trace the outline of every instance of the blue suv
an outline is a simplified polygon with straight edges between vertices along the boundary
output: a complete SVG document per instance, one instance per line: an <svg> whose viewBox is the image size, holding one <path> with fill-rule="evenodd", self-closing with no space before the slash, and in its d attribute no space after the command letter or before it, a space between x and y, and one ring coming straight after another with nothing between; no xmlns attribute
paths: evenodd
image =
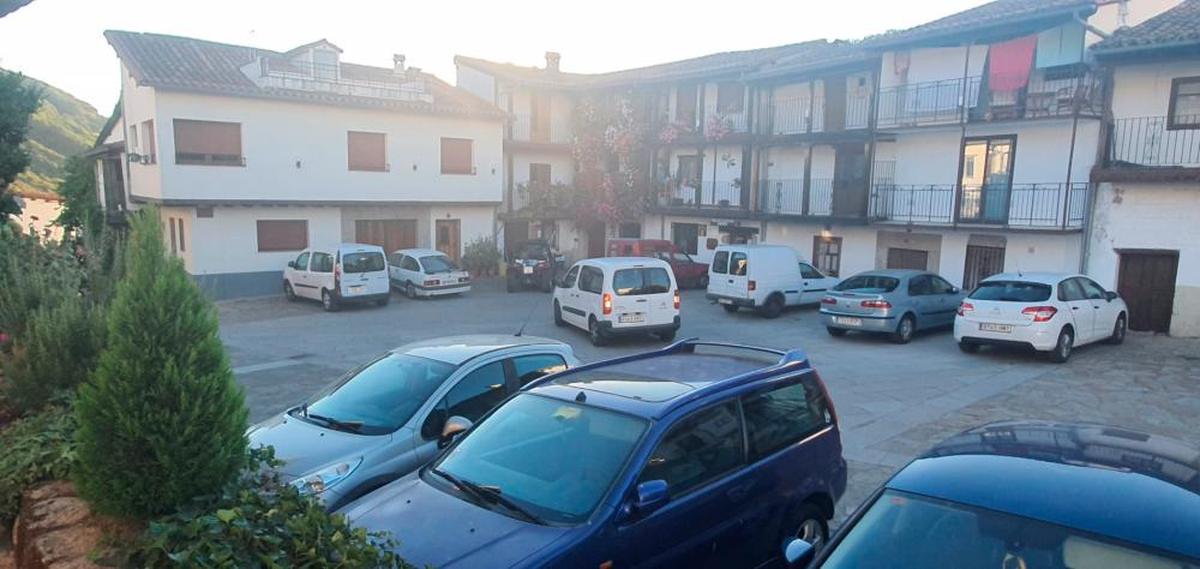
<svg viewBox="0 0 1200 569"><path fill-rule="evenodd" d="M565 567L751 567L782 562L785 549L797 536L819 545L827 539L827 525L846 486L847 473L836 415L826 389L802 352L686 340L654 352L585 365L538 380L517 393L462 435L433 463L366 496L344 509L353 524L392 532L400 542L398 553L417 566L431 565L443 569Z"/></svg>

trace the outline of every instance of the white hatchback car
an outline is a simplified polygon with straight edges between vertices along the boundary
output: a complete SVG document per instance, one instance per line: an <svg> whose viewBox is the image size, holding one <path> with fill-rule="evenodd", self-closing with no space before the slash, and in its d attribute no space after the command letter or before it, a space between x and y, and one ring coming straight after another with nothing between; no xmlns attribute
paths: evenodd
<svg viewBox="0 0 1200 569"><path fill-rule="evenodd" d="M391 292L388 283L388 269L383 249L375 245L347 243L331 247L305 249L293 260L288 262L284 275L284 292L288 299L307 298L321 301L325 311L335 311L343 304L353 302L373 302L380 306L388 304Z"/></svg>
<svg viewBox="0 0 1200 569"><path fill-rule="evenodd" d="M654 334L664 341L672 341L680 325L680 293L670 265L662 260L642 257L612 257L581 260L576 263L556 284L553 297L554 324L561 326L568 324L587 330L594 345L602 345L615 335L642 333Z"/></svg>
<svg viewBox="0 0 1200 569"><path fill-rule="evenodd" d="M1116 292L1108 291L1085 275L1045 273L1003 273L986 278L960 304L954 324L954 336L963 352L974 353L984 344L1015 345L1029 347L1046 354L1053 361L1060 363L1067 361L1074 347L1103 340L1116 344L1123 342L1126 333L1127 319L1126 305Z"/></svg>
<svg viewBox="0 0 1200 569"><path fill-rule="evenodd" d="M470 291L471 281L468 271L461 268L443 252L429 249L402 249L392 253L389 258L389 270L391 286L401 291L409 298L437 296L459 294Z"/></svg>

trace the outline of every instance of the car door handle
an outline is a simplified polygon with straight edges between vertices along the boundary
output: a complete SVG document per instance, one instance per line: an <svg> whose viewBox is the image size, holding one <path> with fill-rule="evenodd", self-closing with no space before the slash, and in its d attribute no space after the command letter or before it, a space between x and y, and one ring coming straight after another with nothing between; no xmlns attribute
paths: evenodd
<svg viewBox="0 0 1200 569"><path fill-rule="evenodd" d="M1093 308L1097 310L1099 310L1101 307L1097 305L1093 305Z"/></svg>
<svg viewBox="0 0 1200 569"><path fill-rule="evenodd" d="M647 302L647 299L637 299L636 302L643 303Z"/></svg>
<svg viewBox="0 0 1200 569"><path fill-rule="evenodd" d="M1079 310L1079 307L1078 306L1074 306L1073 305L1072 310Z"/></svg>

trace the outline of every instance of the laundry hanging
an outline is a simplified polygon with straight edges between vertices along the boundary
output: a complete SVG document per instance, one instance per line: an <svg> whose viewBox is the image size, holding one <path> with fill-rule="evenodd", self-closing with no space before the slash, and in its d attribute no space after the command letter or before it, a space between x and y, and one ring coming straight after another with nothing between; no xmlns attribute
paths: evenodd
<svg viewBox="0 0 1200 569"><path fill-rule="evenodd" d="M1037 43L1037 35L1031 35L991 45L989 52L989 64L988 85L992 91L1007 92L1015 91L1024 87L1028 84Z"/></svg>

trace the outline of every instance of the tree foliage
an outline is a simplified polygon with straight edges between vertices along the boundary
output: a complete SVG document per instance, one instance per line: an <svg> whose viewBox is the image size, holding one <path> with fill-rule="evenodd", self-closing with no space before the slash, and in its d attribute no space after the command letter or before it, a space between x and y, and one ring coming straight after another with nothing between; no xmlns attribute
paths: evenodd
<svg viewBox="0 0 1200 569"><path fill-rule="evenodd" d="M75 455L74 435L76 426L74 415L67 406L57 404L40 413L17 421L0 430L0 449L5 449L0 455L0 527L9 527L19 508L20 498L23 491L36 483L65 478L71 470Z"/></svg>
<svg viewBox="0 0 1200 569"><path fill-rule="evenodd" d="M103 224L103 215L98 204L94 163L90 160L80 156L68 158L66 168L66 176L57 189L57 193L64 198L63 208L56 222L67 229L80 230L86 228L93 232Z"/></svg>
<svg viewBox="0 0 1200 569"><path fill-rule="evenodd" d="M30 155L22 146L28 133L29 119L37 109L42 95L38 89L25 83L21 74L0 70L0 221L20 211L13 198L7 191L8 186L29 166Z"/></svg>

